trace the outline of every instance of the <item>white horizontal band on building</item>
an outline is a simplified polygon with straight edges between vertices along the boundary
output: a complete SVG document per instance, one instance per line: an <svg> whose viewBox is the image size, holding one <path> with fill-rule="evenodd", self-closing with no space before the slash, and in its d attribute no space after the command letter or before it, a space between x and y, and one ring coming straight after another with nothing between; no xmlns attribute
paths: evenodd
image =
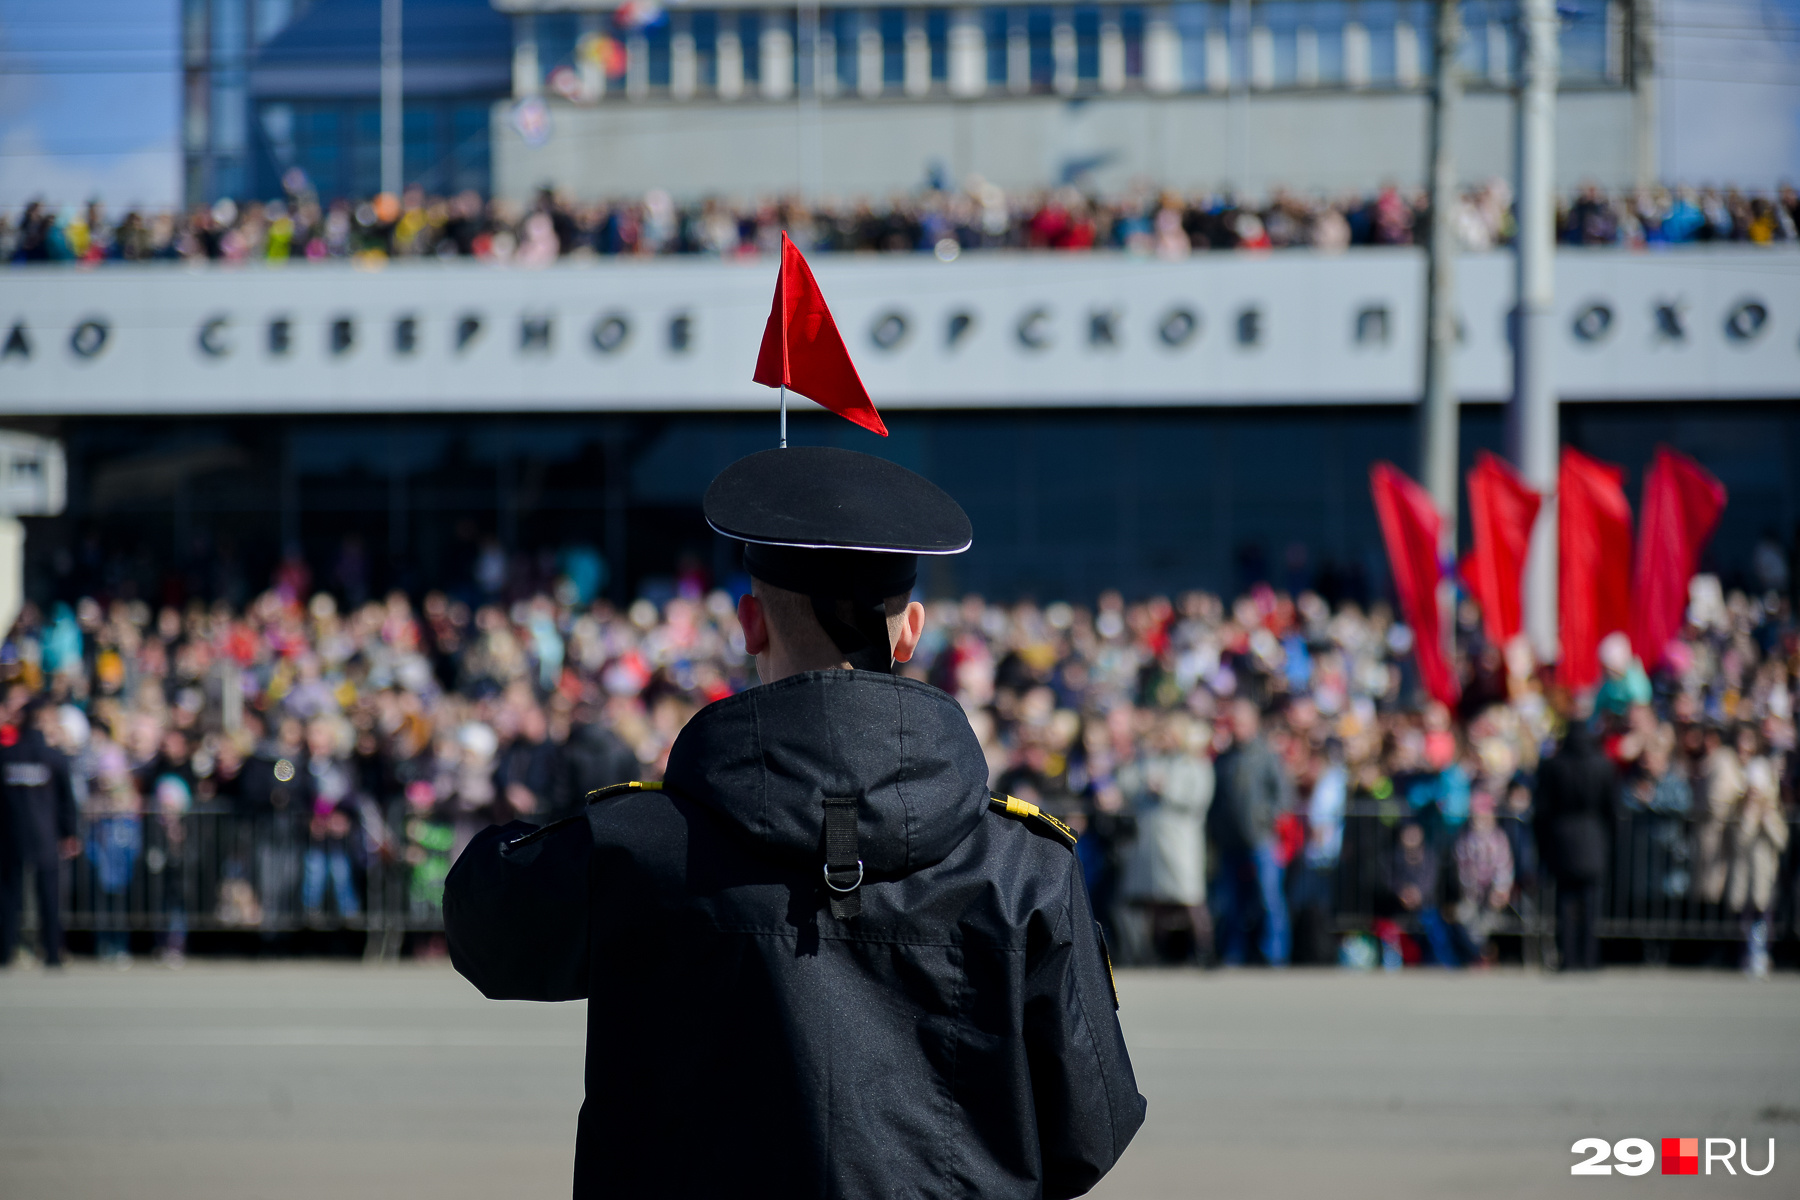
<svg viewBox="0 0 1800 1200"><path fill-rule="evenodd" d="M145 267L15 269L0 300L0 407L12 414L385 411L774 411L774 395L749 380L770 300L773 265L767 261L566 262L537 271L466 262L398 263L378 271L326 264L257 269ZM1424 257L1418 251L1366 249L1329 257L1301 251L1158 262L1113 255L968 254L957 260L821 256L815 270L872 396L883 409L1062 406L1413 403L1421 392ZM1800 398L1800 254L1715 247L1659 254L1569 251L1558 255L1552 373L1563 400ZM1510 391L1511 256L1468 255L1458 268L1462 341L1456 375L1465 402L1500 402Z"/></svg>

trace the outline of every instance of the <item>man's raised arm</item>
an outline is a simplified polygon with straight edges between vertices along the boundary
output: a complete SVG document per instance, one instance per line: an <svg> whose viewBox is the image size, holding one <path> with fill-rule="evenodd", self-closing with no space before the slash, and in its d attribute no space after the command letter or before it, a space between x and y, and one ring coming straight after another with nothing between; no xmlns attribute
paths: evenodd
<svg viewBox="0 0 1800 1200"><path fill-rule="evenodd" d="M540 830L519 821L480 832L457 860L445 883L444 917L451 958L456 969L490 999L556 1001L586 998L588 989L589 869L593 838L585 814Z"/></svg>

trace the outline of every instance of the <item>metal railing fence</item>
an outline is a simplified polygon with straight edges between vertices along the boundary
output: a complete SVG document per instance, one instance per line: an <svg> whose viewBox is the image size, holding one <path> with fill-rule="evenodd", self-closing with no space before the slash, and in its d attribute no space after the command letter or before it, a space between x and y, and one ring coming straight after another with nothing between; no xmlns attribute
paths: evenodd
<svg viewBox="0 0 1800 1200"><path fill-rule="evenodd" d="M64 866L64 929L116 938L136 933L249 932L276 935L318 928L367 932L372 953L395 954L403 934L442 932L441 887L451 854L472 832L410 819L399 804L370 813L343 837L323 836L298 814L249 815L201 808L178 815L90 815L83 819L80 854ZM1696 824L1680 816L1633 811L1617 822L1599 927L1600 936L1662 942L1688 939L1733 940L1744 936L1742 915L1700 897ZM1391 873L1400 829L1410 813L1403 803L1392 801L1353 803L1346 817L1341 855L1329 879L1331 925L1339 932L1367 931L1379 920L1414 929L1417 921L1396 902ZM1528 939L1527 946L1553 935L1554 883L1538 867L1529 827L1509 816L1499 821L1516 853L1516 888L1510 904L1490 921L1492 933ZM1426 820L1426 839L1439 858L1440 904L1452 906L1455 898L1454 830ZM1771 937L1784 938L1794 927L1792 851L1782 863ZM27 890L26 927L36 925Z"/></svg>

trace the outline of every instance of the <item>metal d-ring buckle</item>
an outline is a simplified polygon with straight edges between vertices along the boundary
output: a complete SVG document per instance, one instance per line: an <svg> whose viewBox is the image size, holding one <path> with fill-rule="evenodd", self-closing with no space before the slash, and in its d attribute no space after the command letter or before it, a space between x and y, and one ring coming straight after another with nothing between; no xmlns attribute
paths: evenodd
<svg viewBox="0 0 1800 1200"><path fill-rule="evenodd" d="M841 893L848 893L856 890L863 880L864 871L863 862L859 859L856 864L858 874L856 880L849 885L840 887L832 879L832 866L825 863L822 869L825 882L831 890Z"/></svg>

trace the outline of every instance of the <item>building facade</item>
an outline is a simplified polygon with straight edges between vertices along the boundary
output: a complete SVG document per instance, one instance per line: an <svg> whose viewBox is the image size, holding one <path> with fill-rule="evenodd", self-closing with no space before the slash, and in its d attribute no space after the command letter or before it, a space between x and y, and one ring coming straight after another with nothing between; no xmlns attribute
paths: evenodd
<svg viewBox="0 0 1800 1200"><path fill-rule="evenodd" d="M303 182L324 200L371 195L380 188L380 120L381 0L183 0L184 126L184 192L189 204L280 196L284 182ZM510 91L510 40L507 22L483 0L407 0L402 4L403 180L434 193L489 192L491 108Z"/></svg>
<svg viewBox="0 0 1800 1200"><path fill-rule="evenodd" d="M519 198L547 183L586 199L662 187L676 193L878 194L978 175L1010 188L1080 183L1111 191L1138 182L1182 188L1335 190L1422 182L1433 48L1431 0L1308 0L1020 6L842 4L780 8L723 0L623 22L603 0L493 0L512 19L512 104L495 109L496 189ZM1558 182L1622 186L1654 175L1651 24L1635 0L1586 0L1561 6ZM1462 70L1470 92L1457 132L1459 165L1471 181L1513 173L1513 94L1519 75L1518 15L1515 0L1463 0Z"/></svg>

